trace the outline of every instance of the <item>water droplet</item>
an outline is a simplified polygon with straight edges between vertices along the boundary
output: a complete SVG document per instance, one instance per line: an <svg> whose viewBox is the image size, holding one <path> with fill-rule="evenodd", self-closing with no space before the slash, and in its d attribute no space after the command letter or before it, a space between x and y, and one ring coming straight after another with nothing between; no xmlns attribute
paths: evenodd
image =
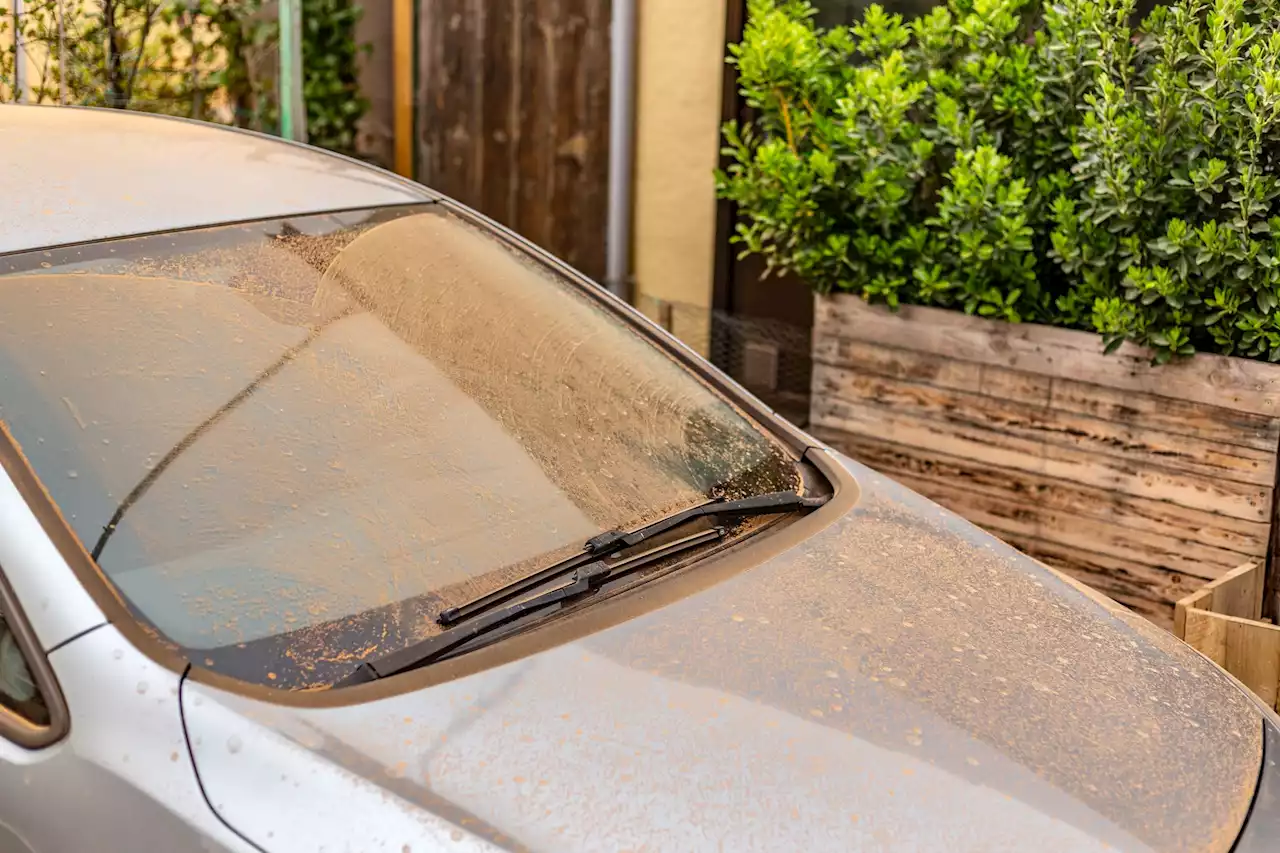
<svg viewBox="0 0 1280 853"><path fill-rule="evenodd" d="M71 479L78 479L78 472L75 470L68 470L68 477Z"/></svg>
<svg viewBox="0 0 1280 853"><path fill-rule="evenodd" d="M227 747L230 753L234 754L240 751L243 745L239 736L233 735L227 740Z"/></svg>
<svg viewBox="0 0 1280 853"><path fill-rule="evenodd" d="M113 651L113 657L116 661L122 659L123 655L123 649L117 649Z"/></svg>
<svg viewBox="0 0 1280 853"><path fill-rule="evenodd" d="M147 692L148 686L146 682L139 682L136 689L138 694L144 694Z"/></svg>

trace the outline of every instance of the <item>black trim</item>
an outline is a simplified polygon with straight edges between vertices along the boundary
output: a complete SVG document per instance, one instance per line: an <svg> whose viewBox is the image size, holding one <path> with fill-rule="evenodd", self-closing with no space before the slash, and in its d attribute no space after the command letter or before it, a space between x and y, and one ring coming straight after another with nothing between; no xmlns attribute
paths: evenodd
<svg viewBox="0 0 1280 853"><path fill-rule="evenodd" d="M55 644L46 650L46 655L49 655L87 635L109 624L109 622L104 621L78 632L63 640Z"/></svg>
<svg viewBox="0 0 1280 853"><path fill-rule="evenodd" d="M718 199L715 239L712 303L713 310L729 312L733 310L733 289L735 265L735 255L731 241L737 216L737 205L729 199ZM747 118L745 107L739 92L737 68L729 63L728 45L740 42L744 35L747 11L746 0L728 0L727 5L721 103L721 124L734 120L743 121ZM722 152L719 157L719 168L726 169L732 160ZM717 128L717 141L719 145L720 129Z"/></svg>
<svg viewBox="0 0 1280 853"><path fill-rule="evenodd" d="M186 747L191 769L201 796L215 818L228 830L248 845L262 853L268 852L246 836L228 822L219 812L210 800L199 772L191 740L190 731L185 714L185 688L191 668L189 662L180 675L178 694L178 706L183 736Z"/></svg>

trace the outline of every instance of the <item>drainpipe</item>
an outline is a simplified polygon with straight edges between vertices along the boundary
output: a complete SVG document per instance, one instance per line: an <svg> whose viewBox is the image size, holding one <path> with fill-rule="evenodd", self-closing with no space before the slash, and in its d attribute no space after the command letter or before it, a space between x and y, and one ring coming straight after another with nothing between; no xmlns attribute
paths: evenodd
<svg viewBox="0 0 1280 853"><path fill-rule="evenodd" d="M65 27L66 0L58 0L57 14L58 18L58 45L59 53L58 68L59 90L59 104L66 105L68 101L66 81L67 61L66 36Z"/></svg>
<svg viewBox="0 0 1280 853"><path fill-rule="evenodd" d="M278 9L279 33L279 91L280 135L287 139L303 142L307 140L306 111L302 88L303 79L302 56L302 17L301 0L279 0Z"/></svg>
<svg viewBox="0 0 1280 853"><path fill-rule="evenodd" d="M610 74L610 114L607 223L606 228L606 284L609 290L624 300L629 298L631 279L632 208L634 161L636 14L636 0L613 0L611 23L612 44Z"/></svg>
<svg viewBox="0 0 1280 853"><path fill-rule="evenodd" d="M27 103L29 99L26 52L23 35L23 29L24 5L23 0L13 0L14 47L14 99L16 103Z"/></svg>

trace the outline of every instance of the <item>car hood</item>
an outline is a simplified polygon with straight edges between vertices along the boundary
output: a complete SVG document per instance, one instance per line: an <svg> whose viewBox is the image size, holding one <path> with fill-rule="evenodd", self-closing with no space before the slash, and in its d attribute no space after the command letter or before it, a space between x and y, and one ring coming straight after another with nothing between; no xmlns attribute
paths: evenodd
<svg viewBox="0 0 1280 853"><path fill-rule="evenodd" d="M870 470L846 461L861 487L857 505L800 544L694 594L579 639L451 681L352 707L284 707L187 680L182 704L198 772L213 807L231 826L267 849L475 849L544 850L896 850L1213 851L1230 849L1248 810L1261 762L1261 715L1230 679L1188 647Z"/></svg>

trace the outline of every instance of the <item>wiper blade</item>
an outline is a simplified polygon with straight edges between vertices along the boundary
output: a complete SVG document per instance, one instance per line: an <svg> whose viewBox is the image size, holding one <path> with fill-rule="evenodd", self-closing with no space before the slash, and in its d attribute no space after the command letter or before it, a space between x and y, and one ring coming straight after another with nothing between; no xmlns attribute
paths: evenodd
<svg viewBox="0 0 1280 853"><path fill-rule="evenodd" d="M709 516L738 518L791 512L800 509L820 507L828 500L827 496L811 497L789 492L777 492L729 501L717 499L674 514L629 532L609 531L588 539L582 552L461 605L443 610L436 619L444 627L451 626L508 601L554 578L624 549L634 546L698 518Z"/></svg>
<svg viewBox="0 0 1280 853"><path fill-rule="evenodd" d="M333 686L344 687L375 680L424 666L442 658L473 639L525 616L566 602L594 591L607 581L681 551L724 538L726 530L720 526L687 536L624 559L612 562L597 559L577 568L569 582L498 610L483 615L399 651L360 664L352 674Z"/></svg>

